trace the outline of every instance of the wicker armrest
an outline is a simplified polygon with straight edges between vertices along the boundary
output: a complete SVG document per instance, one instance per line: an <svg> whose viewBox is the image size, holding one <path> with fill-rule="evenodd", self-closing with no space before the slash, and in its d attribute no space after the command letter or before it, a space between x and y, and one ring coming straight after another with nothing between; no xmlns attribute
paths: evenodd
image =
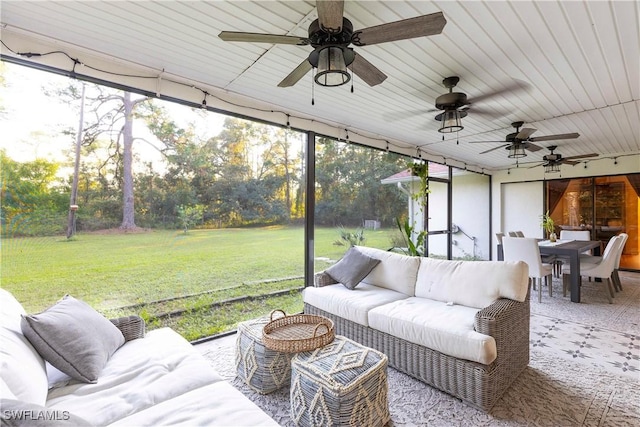
<svg viewBox="0 0 640 427"><path fill-rule="evenodd" d="M144 338L146 330L145 321L139 316L132 315L109 320L121 331L124 336L125 342L136 339L140 338Z"/></svg>
<svg viewBox="0 0 640 427"><path fill-rule="evenodd" d="M328 274L323 271L319 272L314 275L314 287L321 287L330 285L339 283Z"/></svg>
<svg viewBox="0 0 640 427"><path fill-rule="evenodd" d="M529 348L530 306L530 292L529 290L524 302L516 301L504 298L499 299L492 304L480 310L475 316L474 327L477 332L494 337L497 346L498 358L511 357L515 354L525 355L528 360Z"/></svg>

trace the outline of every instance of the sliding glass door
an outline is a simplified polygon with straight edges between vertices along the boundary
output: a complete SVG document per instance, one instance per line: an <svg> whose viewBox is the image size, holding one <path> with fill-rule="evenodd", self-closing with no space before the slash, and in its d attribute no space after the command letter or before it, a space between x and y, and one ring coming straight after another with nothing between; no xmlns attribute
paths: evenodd
<svg viewBox="0 0 640 427"><path fill-rule="evenodd" d="M621 269L640 270L640 245L638 229L640 221L640 174L624 175L546 181L546 188L547 206L555 222L558 234L561 230L590 230L592 240L602 240L604 246L612 236L626 232L629 236L622 255L620 265Z"/></svg>

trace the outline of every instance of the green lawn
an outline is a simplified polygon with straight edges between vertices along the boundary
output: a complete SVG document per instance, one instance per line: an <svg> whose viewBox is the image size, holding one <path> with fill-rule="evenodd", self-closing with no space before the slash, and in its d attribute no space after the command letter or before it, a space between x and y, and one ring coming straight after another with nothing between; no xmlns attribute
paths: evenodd
<svg viewBox="0 0 640 427"><path fill-rule="evenodd" d="M168 325L175 328L190 340L231 329L240 321L268 313L275 308L284 308L288 312L299 311L303 308L298 291L282 296L230 304L210 309L210 304L247 295L257 295L304 286L304 231L302 227L265 227L259 228L208 230L192 230L185 234L180 231L157 230L141 233L80 234L70 241L60 237L2 239L2 268L0 275L2 287L12 292L28 312L37 312L47 307L67 293L85 301L110 317L122 314L141 314L154 326ZM315 230L316 256L337 260L347 248L333 245L340 235L337 228L319 228ZM366 231L365 245L386 248L390 246L390 230ZM190 310L185 315L154 320L155 316L181 309ZM327 267L327 262L319 261L315 264L316 272ZM153 302L176 297L192 296L171 301Z"/></svg>

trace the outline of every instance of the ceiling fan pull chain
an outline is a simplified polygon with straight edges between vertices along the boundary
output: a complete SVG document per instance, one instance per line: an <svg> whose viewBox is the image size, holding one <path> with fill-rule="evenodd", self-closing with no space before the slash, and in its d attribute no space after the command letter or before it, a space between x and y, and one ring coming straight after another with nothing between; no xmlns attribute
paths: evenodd
<svg viewBox="0 0 640 427"><path fill-rule="evenodd" d="M351 79L350 77L351 83L351 93L354 93L354 80L353 76L354 72L353 73L353 68L350 71L351 71ZM353 64L352 66L353 67Z"/></svg>
<svg viewBox="0 0 640 427"><path fill-rule="evenodd" d="M311 102L312 106L315 105L315 85L314 85L316 69L314 68L313 67L311 83L312 85L312 100Z"/></svg>

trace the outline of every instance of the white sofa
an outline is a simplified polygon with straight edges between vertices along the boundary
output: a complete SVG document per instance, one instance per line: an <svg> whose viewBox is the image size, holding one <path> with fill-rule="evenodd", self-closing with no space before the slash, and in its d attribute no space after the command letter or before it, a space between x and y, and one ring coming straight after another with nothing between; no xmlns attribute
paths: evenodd
<svg viewBox="0 0 640 427"><path fill-rule="evenodd" d="M529 362L529 320L530 312L527 264L520 262L476 261L451 261L408 256L376 249L356 246L353 250L380 261L352 291L331 276L331 268L315 275L314 284L303 291L305 313L324 315L334 321L337 333L383 352L389 357L389 365L457 397L487 412Z"/></svg>
<svg viewBox="0 0 640 427"><path fill-rule="evenodd" d="M62 374L48 365L23 334L21 327L21 316L25 314L23 307L8 291L0 289L0 388L2 425L68 425L159 426L166 425L209 426L277 426L276 422L216 373L192 345L171 329L165 328L150 331L143 338L131 339L145 334L133 331L132 324L144 325L140 318L126 318L122 321L112 321L123 333L126 342L111 355L95 383L80 382Z"/></svg>

